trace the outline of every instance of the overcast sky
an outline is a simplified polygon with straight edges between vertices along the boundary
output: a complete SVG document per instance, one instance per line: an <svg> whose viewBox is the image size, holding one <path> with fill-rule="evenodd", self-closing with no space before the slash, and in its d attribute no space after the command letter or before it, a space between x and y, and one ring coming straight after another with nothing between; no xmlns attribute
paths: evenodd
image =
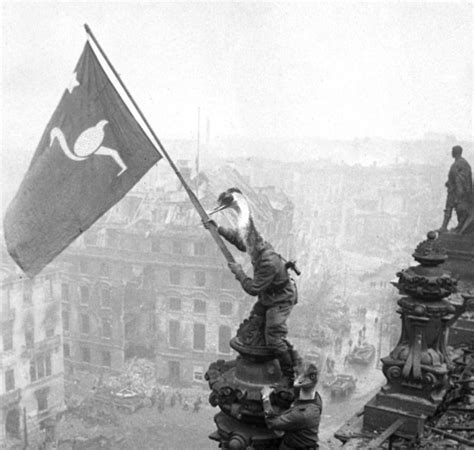
<svg viewBox="0 0 474 450"><path fill-rule="evenodd" d="M64 2L4 2L2 6L3 27L2 46L2 158L3 166L2 179L26 168L44 129L69 81L86 39L83 24L88 23L158 135L164 140L176 137L195 138L198 105L204 122L209 116L212 137L240 136L256 138L309 136L345 139L368 136L401 139L420 138L427 132L449 133L464 139L473 139L473 8L470 2L431 3L394 2L220 3Z"/></svg>

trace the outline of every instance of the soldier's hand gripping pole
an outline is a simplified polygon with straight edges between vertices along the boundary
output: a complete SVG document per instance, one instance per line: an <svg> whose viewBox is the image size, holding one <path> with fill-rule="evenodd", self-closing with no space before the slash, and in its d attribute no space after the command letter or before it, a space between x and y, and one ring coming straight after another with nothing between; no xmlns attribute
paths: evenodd
<svg viewBox="0 0 474 450"><path fill-rule="evenodd" d="M226 259L228 263L235 263L235 259L225 244L223 240L218 231L218 228L215 222L213 221L202 207L199 202L198 202L204 214L202 215L196 207L201 217L203 223L205 227L211 234Z"/></svg>
<svg viewBox="0 0 474 450"><path fill-rule="evenodd" d="M301 274L301 272L296 265L296 261L294 260L290 260L285 263L286 270L287 269L294 271L296 275L300 276Z"/></svg>

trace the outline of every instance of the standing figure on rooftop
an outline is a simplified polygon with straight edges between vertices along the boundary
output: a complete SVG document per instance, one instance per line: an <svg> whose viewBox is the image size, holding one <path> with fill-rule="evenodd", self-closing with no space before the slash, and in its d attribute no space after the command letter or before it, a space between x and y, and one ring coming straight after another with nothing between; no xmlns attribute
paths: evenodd
<svg viewBox="0 0 474 450"><path fill-rule="evenodd" d="M444 232L446 231L454 209L456 213L458 222L453 231L461 232L471 212L473 198L472 177L472 173L470 165L462 156L463 147L457 146L452 147L452 155L454 161L450 168L448 175L448 179L446 183L447 193L446 206L444 212L444 216L443 223L439 231Z"/></svg>
<svg viewBox="0 0 474 450"><path fill-rule="evenodd" d="M201 406L202 400L200 396L194 401L193 406L193 413L198 413L200 409L200 404Z"/></svg>
<svg viewBox="0 0 474 450"><path fill-rule="evenodd" d="M235 211L237 215L237 229L229 229L219 226L218 231L225 239L250 256L253 268L253 278L247 275L240 264L234 263L229 263L229 267L247 294L259 297L253 307L249 317L258 316L264 318L265 330L265 345L273 348L278 357L283 374L291 379L294 375L294 353L285 339L288 333L287 321L293 307L297 302L297 292L295 284L288 274L289 265L260 234L255 226L247 200L238 188L230 188L218 197L218 207L210 214L229 208ZM214 221L204 223L204 227L217 226Z"/></svg>

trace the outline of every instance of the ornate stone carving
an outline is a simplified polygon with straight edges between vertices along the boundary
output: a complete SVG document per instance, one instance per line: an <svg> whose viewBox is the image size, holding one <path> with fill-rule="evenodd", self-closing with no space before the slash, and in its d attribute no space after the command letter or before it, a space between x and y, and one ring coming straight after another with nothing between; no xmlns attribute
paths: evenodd
<svg viewBox="0 0 474 450"><path fill-rule="evenodd" d="M370 431L386 429L398 418L403 418L404 422L399 429L405 436L418 437L425 421L436 413L449 389L449 376L453 368L445 345L447 328L470 306L471 296L465 296L463 305L451 304L446 298L457 290L457 280L448 273L443 264L447 259L446 252L438 239L437 232L429 232L426 240L418 245L413 255L419 265L400 271L395 285L403 296L398 301L398 312L401 316L402 328L398 343L388 356L382 358L383 371L388 383L365 405L363 424L365 430Z"/></svg>
<svg viewBox="0 0 474 450"><path fill-rule="evenodd" d="M288 388L282 381L281 371L272 351L266 347L251 347L243 346L237 338L232 338L231 346L242 354L236 360L230 361L219 360L211 364L205 376L212 391L210 395L209 400L212 406L218 406L222 411L239 420L249 423L264 424L260 391L263 385L275 385L274 399L276 405L284 409L289 407L295 396L292 388Z"/></svg>
<svg viewBox="0 0 474 450"><path fill-rule="evenodd" d="M243 321L239 328L237 332L237 337L242 344L246 346L253 347L265 347L264 329L265 325L264 318L261 316L253 315Z"/></svg>
<svg viewBox="0 0 474 450"><path fill-rule="evenodd" d="M442 299L450 295L456 291L457 281L439 267L447 258L446 250L439 244L436 232L428 232L428 239L419 244L413 254L414 259L421 264L396 273L399 279L394 285L399 289L400 293L412 296L417 299L429 301Z"/></svg>
<svg viewBox="0 0 474 450"><path fill-rule="evenodd" d="M402 322L402 332L398 343L388 356L382 359L384 373L388 381L385 391L415 392L424 398L434 400L447 389L447 375L451 367L451 363L445 347L445 338L449 315L455 313L455 307L444 298L456 292L457 281L439 266L447 259L446 251L438 242L436 232L429 232L426 240L418 245L413 256L420 264L397 273L399 280L394 284L402 294L409 295L399 299L398 304Z"/></svg>
<svg viewBox="0 0 474 450"><path fill-rule="evenodd" d="M260 391L264 385L271 385L276 387L272 395L272 403L277 411L287 410L296 396L292 387L288 387L286 382L282 375L279 363L272 349L263 345L249 345L249 343L261 343L263 324L251 317L241 325L237 334L230 342L230 346L240 354L234 361L219 360L211 364L205 376L211 390L209 401L212 406L220 408L221 412L214 417L218 429L210 438L220 442L222 448L248 448L252 446L256 438L258 442L258 448L269 449L278 448L280 437L266 427L264 417Z"/></svg>

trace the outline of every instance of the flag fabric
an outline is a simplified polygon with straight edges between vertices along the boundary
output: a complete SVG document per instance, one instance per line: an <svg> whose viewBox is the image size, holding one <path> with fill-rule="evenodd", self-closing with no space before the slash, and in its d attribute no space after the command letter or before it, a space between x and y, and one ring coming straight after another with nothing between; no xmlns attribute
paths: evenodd
<svg viewBox="0 0 474 450"><path fill-rule="evenodd" d="M4 220L5 239L9 253L27 275L33 276L37 274L75 239L124 196L161 157L156 148L135 119L106 74L88 42L87 42L75 69L71 83L64 93L44 132L25 176L16 195L8 207Z"/></svg>

